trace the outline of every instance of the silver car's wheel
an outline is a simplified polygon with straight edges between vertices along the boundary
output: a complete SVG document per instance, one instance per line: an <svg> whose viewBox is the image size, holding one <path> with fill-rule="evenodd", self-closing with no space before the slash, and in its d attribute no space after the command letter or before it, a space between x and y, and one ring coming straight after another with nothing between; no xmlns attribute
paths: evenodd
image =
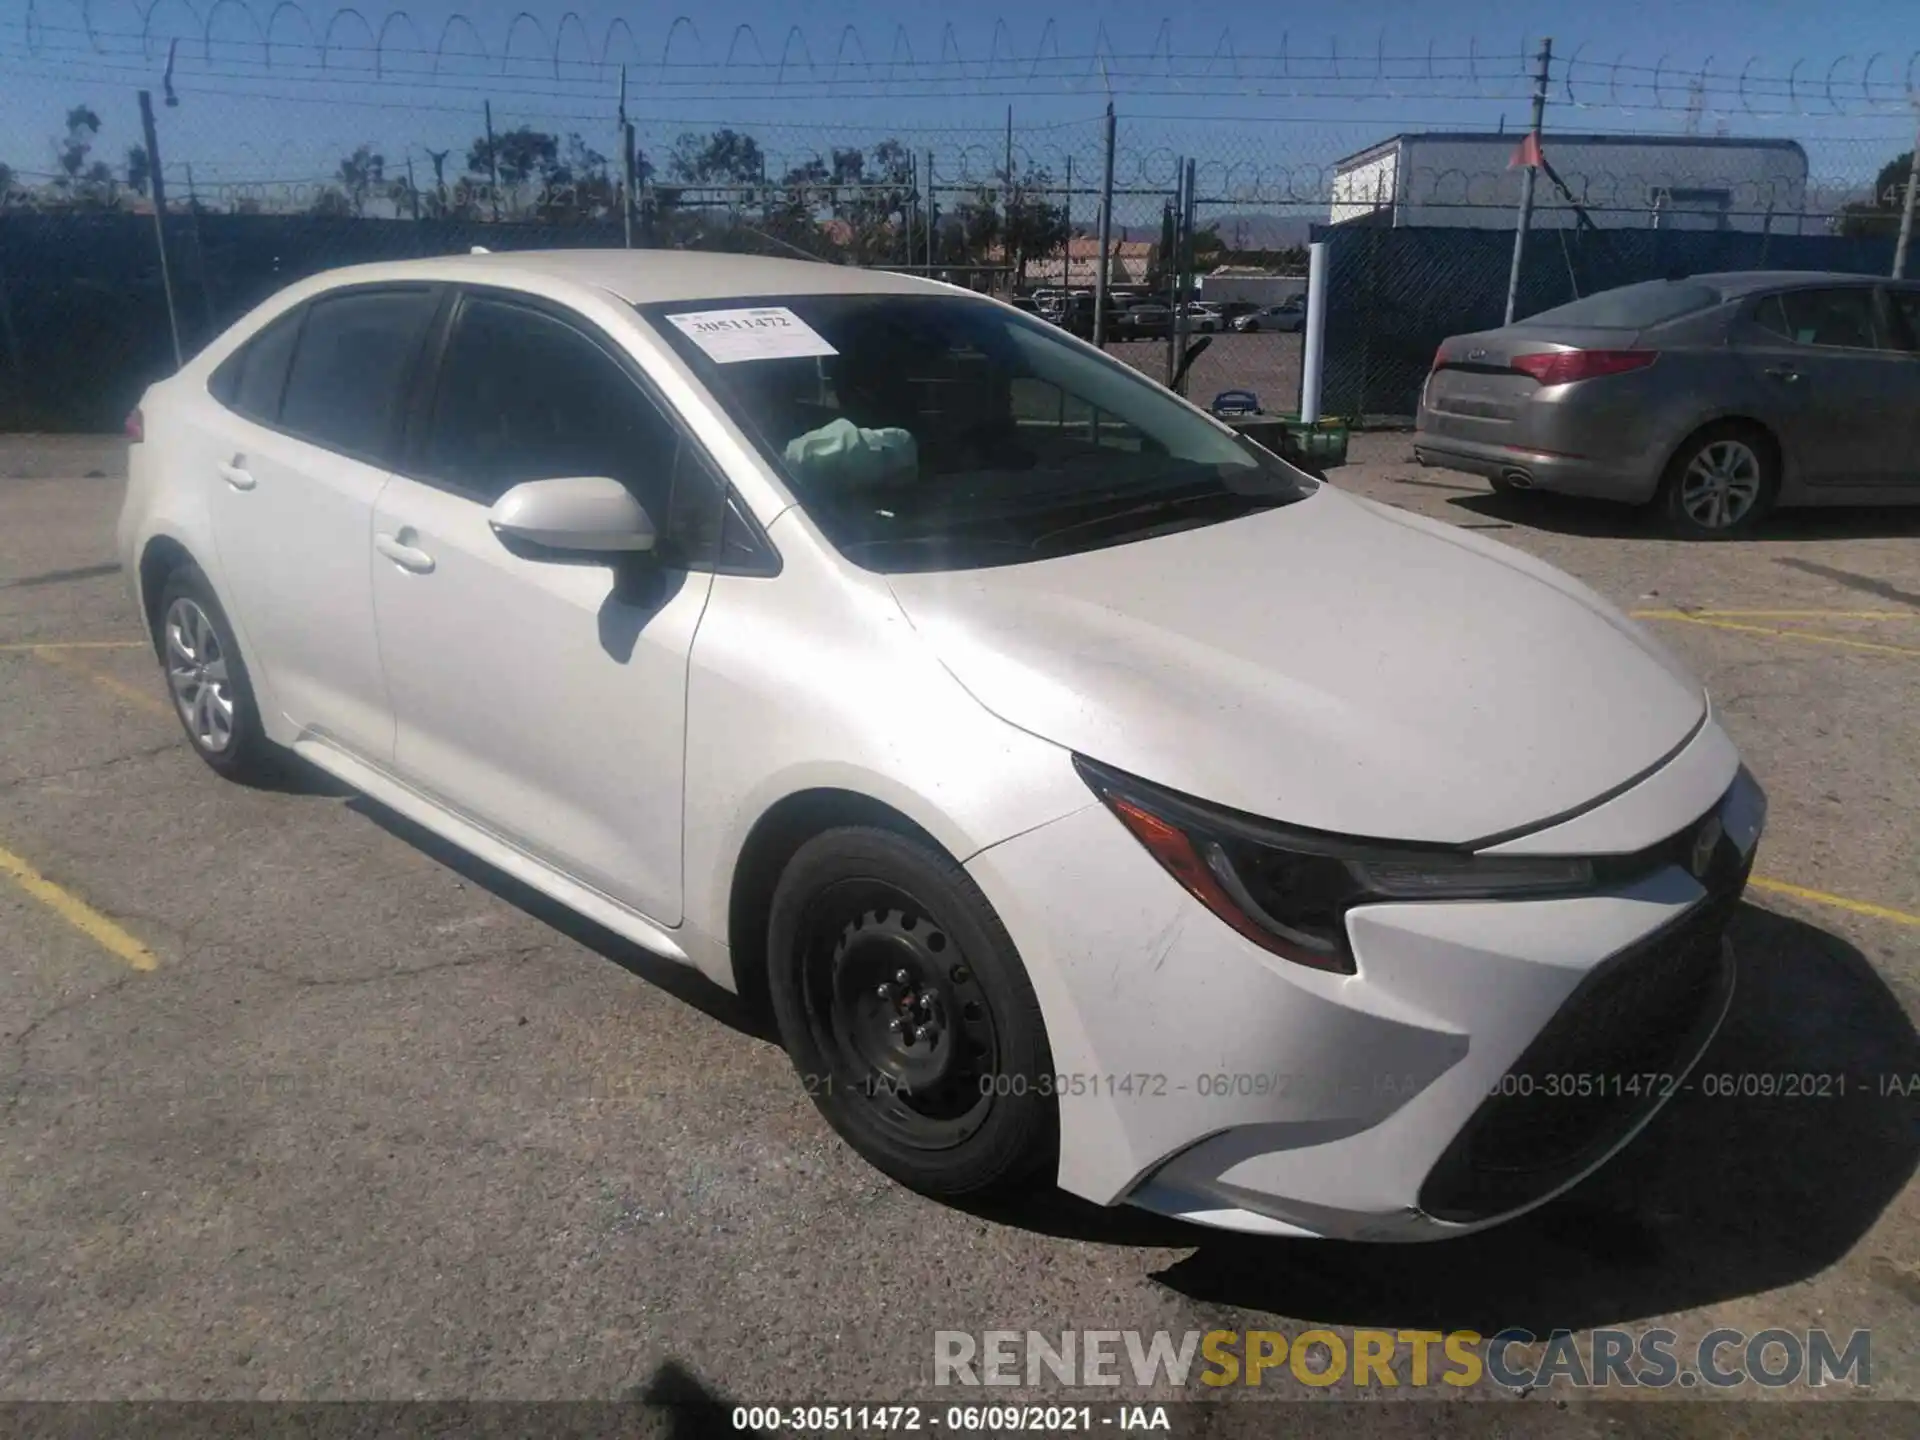
<svg viewBox="0 0 1920 1440"><path fill-rule="evenodd" d="M1723 531L1737 526L1747 518L1760 497L1762 488L1762 463L1755 450L1742 439L1722 438L1700 447L1681 477L1678 501L1687 518L1704 530Z"/></svg>
<svg viewBox="0 0 1920 1440"><path fill-rule="evenodd" d="M192 743L209 755L223 755L233 744L235 707L227 658L211 619L194 599L184 596L175 598L166 611L164 622L165 660L169 688Z"/></svg>

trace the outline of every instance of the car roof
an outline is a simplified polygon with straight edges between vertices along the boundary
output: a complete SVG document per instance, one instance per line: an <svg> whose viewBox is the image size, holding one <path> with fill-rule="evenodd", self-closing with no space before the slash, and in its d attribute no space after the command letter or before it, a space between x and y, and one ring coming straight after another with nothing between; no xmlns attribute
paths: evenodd
<svg viewBox="0 0 1920 1440"><path fill-rule="evenodd" d="M1684 277L1684 282L1707 285L1729 298L1777 288L1817 285L1848 286L1878 284L1881 277L1854 273L1809 271L1740 271L1706 273Z"/></svg>
<svg viewBox="0 0 1920 1440"><path fill-rule="evenodd" d="M488 283L540 290L542 281L595 288L632 304L799 294L866 293L954 293L955 287L908 275L804 260L680 250L569 249L498 252L437 257L350 267L313 277L327 285L384 281L426 281Z"/></svg>

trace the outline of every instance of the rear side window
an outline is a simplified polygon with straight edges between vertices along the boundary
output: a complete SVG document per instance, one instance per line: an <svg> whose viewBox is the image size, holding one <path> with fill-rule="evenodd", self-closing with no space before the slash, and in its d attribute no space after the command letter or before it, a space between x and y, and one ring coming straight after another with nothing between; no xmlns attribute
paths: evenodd
<svg viewBox="0 0 1920 1440"><path fill-rule="evenodd" d="M613 356L589 335L562 320L526 306L475 296L462 305L443 356L421 460L423 472L488 505L519 482L571 476L606 476L621 481L645 507L677 562L710 564L722 544L724 487L678 428Z"/></svg>
<svg viewBox="0 0 1920 1440"><path fill-rule="evenodd" d="M1651 281L1603 291L1524 319L1521 323L1530 326L1553 325L1638 330L1673 320L1720 304L1720 292L1705 285L1683 281Z"/></svg>
<svg viewBox="0 0 1920 1440"><path fill-rule="evenodd" d="M299 336L280 411L280 426L320 445L377 463L385 463L405 396L403 391L438 303L437 291L422 289L354 292L313 301Z"/></svg>
<svg viewBox="0 0 1920 1440"><path fill-rule="evenodd" d="M304 309L297 309L274 320L216 370L209 385L217 399L243 415L269 425L277 423L290 361L299 335Z"/></svg>
<svg viewBox="0 0 1920 1440"><path fill-rule="evenodd" d="M1869 286L1791 291L1762 300L1754 317L1764 327L1799 344L1833 348L1872 349L1881 347L1882 338L1875 310L1873 290Z"/></svg>

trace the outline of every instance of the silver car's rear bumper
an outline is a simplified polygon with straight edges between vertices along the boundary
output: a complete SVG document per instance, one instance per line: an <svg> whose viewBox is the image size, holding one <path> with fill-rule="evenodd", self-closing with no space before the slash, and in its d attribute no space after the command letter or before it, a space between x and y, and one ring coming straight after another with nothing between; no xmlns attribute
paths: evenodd
<svg viewBox="0 0 1920 1440"><path fill-rule="evenodd" d="M1414 434L1415 457L1424 463L1492 478L1508 477L1523 480L1527 488L1639 504L1651 501L1658 487L1659 473L1614 466L1596 460L1527 450L1521 446L1492 444L1439 435L1422 425Z"/></svg>

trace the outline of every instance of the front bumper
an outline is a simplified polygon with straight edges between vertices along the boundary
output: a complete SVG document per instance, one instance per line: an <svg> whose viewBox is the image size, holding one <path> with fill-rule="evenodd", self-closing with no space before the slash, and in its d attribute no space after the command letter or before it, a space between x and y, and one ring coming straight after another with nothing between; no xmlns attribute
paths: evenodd
<svg viewBox="0 0 1920 1440"><path fill-rule="evenodd" d="M1750 867L1759 824L1729 824L1705 883L1673 864L1618 892L1556 900L1372 905L1348 913L1359 973L1333 976L1288 963L1245 941L1192 900L1103 808L1095 806L994 847L968 862L1025 956L1048 1021L1061 1113L1061 1186L1096 1202L1134 1205L1241 1231L1370 1240L1430 1240L1486 1227L1552 1198L1608 1159L1650 1119L1709 1043L1731 998L1734 967L1721 933ZM1697 804L1661 834L1702 818Z"/></svg>

